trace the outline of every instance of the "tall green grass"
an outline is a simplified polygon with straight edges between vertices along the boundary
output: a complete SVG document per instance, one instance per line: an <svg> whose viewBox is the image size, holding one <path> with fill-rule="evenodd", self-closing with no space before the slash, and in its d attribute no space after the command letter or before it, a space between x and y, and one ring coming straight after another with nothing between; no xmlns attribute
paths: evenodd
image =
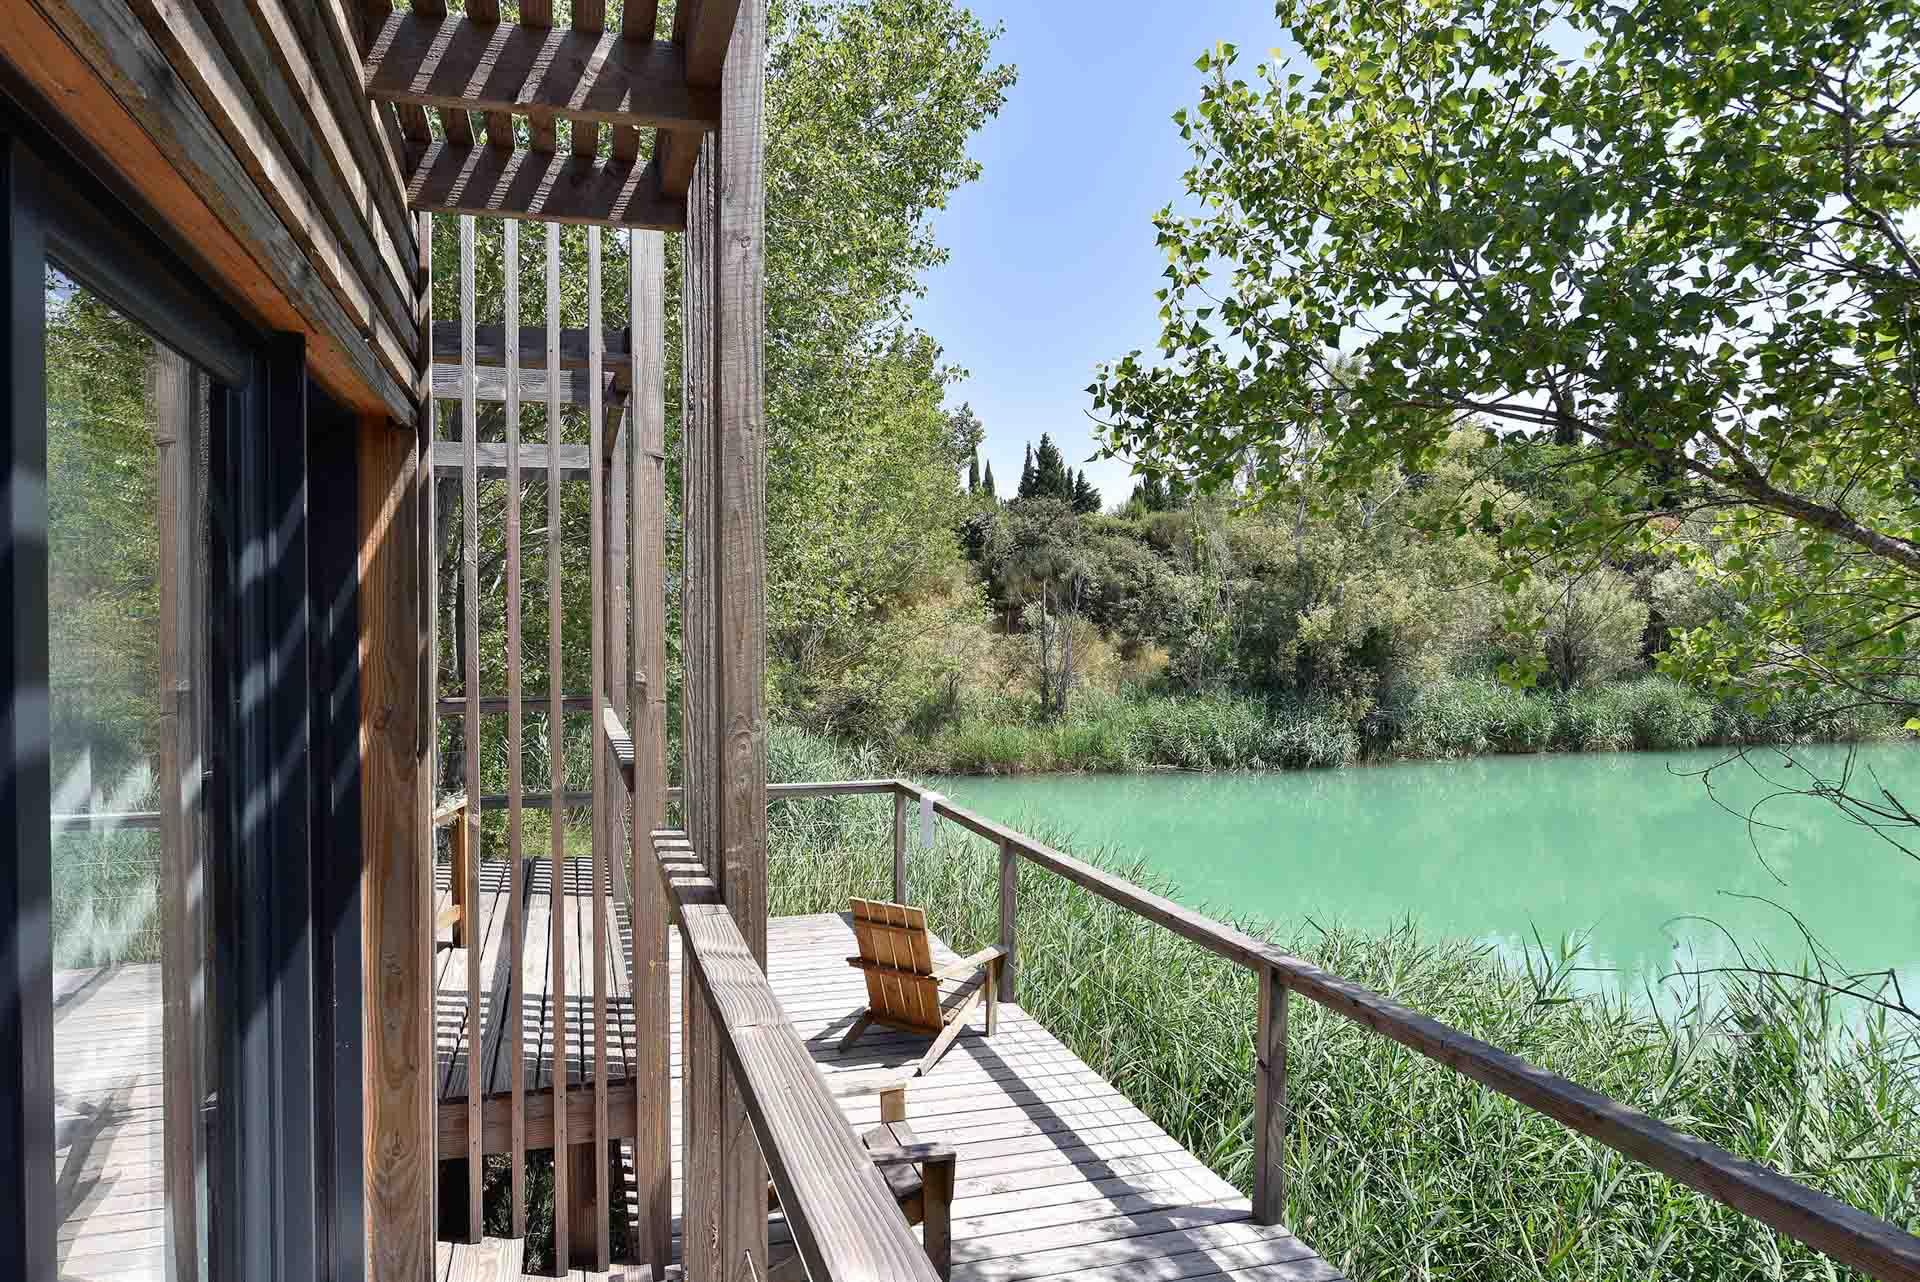
<svg viewBox="0 0 1920 1282"><path fill-rule="evenodd" d="M1823 1259L1725 1208L1298 997L1289 1012L1288 1224L1355 1278L1739 1279L1847 1277ZM1330 970L1911 1230L1920 1226L1920 1076L1909 1031L1862 1015L1789 980L1732 980L1683 1016L1661 1016L1638 1003L1568 992L1565 957L1519 968L1470 943L1429 938L1410 925L1381 934L1305 928L1280 932L1241 922ZM1021 866L1017 1000L1186 1147L1244 1190L1251 1188L1254 983L1245 971L1036 867ZM849 895L890 894L891 808L882 798L777 803L773 808L770 892L774 915L843 910ZM911 897L957 950L998 941L997 864L988 846L945 824L934 849L910 855ZM1141 868L1119 863L1117 872L1152 886Z"/></svg>
<svg viewBox="0 0 1920 1282"><path fill-rule="evenodd" d="M1710 746L1865 740L1898 734L1903 717L1890 710L1863 709L1829 716L1812 707L1792 703L1759 716L1658 675L1571 692L1522 691L1485 678L1458 678L1427 686L1361 715L1329 702L1268 701L1236 696L1089 693L1080 697L1066 718L1036 721L1005 708L973 712L926 735L908 738L891 749L915 772L942 774L1133 770L1155 768L1255 770L1349 765L1363 758L1447 758L1485 754L1562 751L1675 750Z"/></svg>

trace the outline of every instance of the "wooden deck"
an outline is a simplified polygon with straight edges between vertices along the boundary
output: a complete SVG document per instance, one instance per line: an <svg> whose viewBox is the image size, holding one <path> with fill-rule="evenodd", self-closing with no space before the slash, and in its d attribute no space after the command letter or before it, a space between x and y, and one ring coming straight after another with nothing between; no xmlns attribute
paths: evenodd
<svg viewBox="0 0 1920 1282"><path fill-rule="evenodd" d="M989 1042L976 1024L908 1095L908 1119L923 1140L953 1145L959 1156L953 1231L955 1282L1013 1282L1017 1279L1117 1282L1122 1279L1235 1279L1239 1282L1318 1282L1340 1276L1287 1230L1251 1223L1248 1201L1159 1128L1017 1005L1002 1006L1000 1033ZM862 978L845 960L858 950L844 915L777 918L770 925L770 982L830 1082L895 1077L925 1049L926 1040L876 1029L843 1057L836 1044L865 1002ZM528 886L526 1055L528 1087L546 1084L553 1067L550 1009L543 997L551 928L557 920L578 944L574 958L590 957L591 913L585 894L565 894L554 911L543 860L530 870ZM443 947L438 955L442 1099L463 1094L467 1070L462 1044L465 953ZM443 1282L518 1277L522 1268L520 1242L491 1240L478 1244L438 1244ZM483 969L490 1006L507 972L499 942L506 892L504 865L483 864ZM614 936L622 941L609 966L617 1048L628 1034L624 945L628 923L622 909ZM679 1195L679 939L673 934L675 1193ZM569 1000L571 1081L583 1081L580 1054L588 1001ZM506 1090L507 1059L491 1033L481 1047L488 1090ZM841 1101L850 1125L864 1129L879 1121L876 1097L854 1096ZM567 980L572 998L590 991L590 971L576 961ZM770 1232L778 1255L785 1234L776 1214ZM939 961L955 960L942 942Z"/></svg>
<svg viewBox="0 0 1920 1282"><path fill-rule="evenodd" d="M166 1277L162 1131L161 967L155 962L55 973L56 1202L62 1218L57 1235L60 1280L138 1282Z"/></svg>

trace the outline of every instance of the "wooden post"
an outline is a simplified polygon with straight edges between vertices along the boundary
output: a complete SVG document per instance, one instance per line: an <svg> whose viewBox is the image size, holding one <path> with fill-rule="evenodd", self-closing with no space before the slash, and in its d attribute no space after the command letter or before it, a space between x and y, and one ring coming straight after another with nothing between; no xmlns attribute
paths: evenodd
<svg viewBox="0 0 1920 1282"><path fill-rule="evenodd" d="M998 992L1000 1001L1013 1001L1017 962L1017 912L1018 856L1011 842L1003 839L1000 849L999 892L1000 926L1000 945L1006 953L999 963Z"/></svg>
<svg viewBox="0 0 1920 1282"><path fill-rule="evenodd" d="M609 818L607 754L598 741L606 707L606 499L603 401L602 228L588 226L589 459L590 675L592 706L590 753L593 797L592 846L590 862L591 891L592 1079L593 1128L583 1159L592 1177L575 1185L576 1205L591 1214L588 1229L575 1239L571 1263L592 1272L605 1272L610 1262L609 1183L606 1134L609 1128L607 975ZM583 15L575 9L576 25Z"/></svg>
<svg viewBox="0 0 1920 1282"><path fill-rule="evenodd" d="M483 1235L483 1191L484 1163L481 1134L483 1082L479 1068L484 1016L480 996L483 931L478 928L480 840L480 708L477 437L475 337L475 228L472 216L459 220L461 372L462 612L461 627L465 708L463 719L464 783L469 804L459 819L465 866L458 871L463 898L459 938L466 955L466 1025L465 1036L467 1136L468 1241L479 1242Z"/></svg>
<svg viewBox="0 0 1920 1282"><path fill-rule="evenodd" d="M637 1228L637 1256L663 1279L671 1256L670 1003L667 934L669 927L663 889L651 865L650 836L666 819L665 458L664 238L659 232L631 232L630 257L634 265L630 286L633 452L631 456L633 661L631 673L635 775L631 829L631 944L630 971L636 1052L634 1152L640 1222Z"/></svg>
<svg viewBox="0 0 1920 1282"><path fill-rule="evenodd" d="M1273 966L1260 966L1259 1012L1256 1041L1254 1190L1251 1210L1256 1224L1279 1225L1284 1216L1286 1127L1287 987Z"/></svg>
<svg viewBox="0 0 1920 1282"><path fill-rule="evenodd" d="M562 584L562 520L560 447L562 432L559 380L560 364L559 225L548 223L545 228L545 317L547 337L547 406L548 480L547 587L549 607L549 786L554 800L550 813L550 894L557 921L566 882L566 810L561 800L565 787L564 760L564 668ZM570 1060L568 1049L565 929L553 927L549 986L553 1050L549 1063L554 1115L553 1203L554 1207L554 1259L562 1272L571 1258L569 1217L572 1181L568 1154L567 1095Z"/></svg>
<svg viewBox="0 0 1920 1282"><path fill-rule="evenodd" d="M468 824L469 806L463 803L456 811L448 827L450 899L453 913L450 929L450 942L454 948L464 948L467 942L467 923L472 910L468 897L468 880L470 869L470 832Z"/></svg>
<svg viewBox="0 0 1920 1282"><path fill-rule="evenodd" d="M767 881L766 550L764 371L765 356L764 93L767 35L766 0L740 0L721 75L722 116L715 134L715 412L712 419L716 618L717 740L709 768L716 771L723 900L763 971L767 960ZM723 1068L722 1136L723 1204L717 1224L726 1277L766 1276L768 1263L767 1168L736 1083Z"/></svg>
<svg viewBox="0 0 1920 1282"><path fill-rule="evenodd" d="M200 780L188 764L198 762L200 665L195 662L206 604L196 594L197 419L193 372L187 360L156 342L148 366L148 398L157 453L160 721L158 782L160 867L164 1167L167 1251L173 1277L192 1278L198 1274L199 1185L206 1159L200 1091L205 941L200 895L205 882L198 826Z"/></svg>
<svg viewBox="0 0 1920 1282"><path fill-rule="evenodd" d="M903 789L897 789L894 794L893 867L893 902L903 904L907 902L908 889L907 868L907 792Z"/></svg>
<svg viewBox="0 0 1920 1282"><path fill-rule="evenodd" d="M506 494L506 635L508 682L508 796L509 922L511 937L511 1001L506 1009L511 1101L510 1138L510 1236L521 1239L526 1229L525 1145L524 956L526 906L523 893L524 703L522 637L522 567L520 343L510 340L504 350L507 459ZM518 219L504 219L504 276L503 333L516 335L520 324Z"/></svg>
<svg viewBox="0 0 1920 1282"><path fill-rule="evenodd" d="M415 432L370 419L360 426L362 725L361 807L364 868L367 1218L370 1277L414 1280L428 1276L434 1260L433 1210L436 1137L433 1105L432 850L426 825L431 778L421 725L428 703L421 698L420 670L426 656L418 607L423 590L420 530L423 492L418 475L425 456Z"/></svg>

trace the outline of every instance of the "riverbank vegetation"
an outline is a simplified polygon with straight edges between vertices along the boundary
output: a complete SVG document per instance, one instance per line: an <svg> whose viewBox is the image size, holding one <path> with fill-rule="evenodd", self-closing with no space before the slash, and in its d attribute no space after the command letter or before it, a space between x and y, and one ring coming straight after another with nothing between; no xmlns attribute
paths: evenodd
<svg viewBox="0 0 1920 1282"><path fill-rule="evenodd" d="M1298 997L1289 1012L1288 1222L1352 1277L1829 1279L1829 1263L1727 1209ZM1241 921L1315 963L1741 1155L1770 1165L1897 1225L1920 1226L1920 1085L1911 1030L1793 982L1734 976L1682 1014L1657 1014L1645 1003L1573 994L1566 981L1577 959L1545 953L1526 966L1505 963L1478 944L1427 938L1411 925L1380 933L1306 927L1280 932ZM1250 1188L1255 987L1248 973L1032 865L1021 868L1019 1003L1181 1143L1243 1189ZM891 810L880 802L778 802L772 814L771 912L843 911L850 895L887 895L891 876ZM938 933L963 952L998 941L997 865L990 847L942 824L934 849L910 853L911 892ZM853 777L877 763L847 758L819 739L776 734L772 761L777 778ZM1141 867L1111 864L1139 884L1156 884Z"/></svg>

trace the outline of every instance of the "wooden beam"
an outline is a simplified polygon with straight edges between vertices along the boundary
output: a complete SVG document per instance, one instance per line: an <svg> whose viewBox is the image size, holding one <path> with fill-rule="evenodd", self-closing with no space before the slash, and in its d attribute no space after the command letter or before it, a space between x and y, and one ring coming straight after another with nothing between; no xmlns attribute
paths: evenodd
<svg viewBox="0 0 1920 1282"><path fill-rule="evenodd" d="M742 0L685 0L675 10L674 41L682 48L687 84L699 88L720 85L729 41L736 25ZM660 168L662 192L670 198L684 197L688 192L704 131L698 128L663 125L656 139L655 156Z"/></svg>
<svg viewBox="0 0 1920 1282"><path fill-rule="evenodd" d="M589 377L585 370L562 370L557 387L561 405L586 406L590 401ZM477 369L473 385L476 397L481 402L502 403L506 398L506 374L498 367ZM462 396L460 367L456 364L435 364L432 368L433 395L438 399L457 400ZM545 369L522 370L519 376L521 393L528 397L544 400L548 391Z"/></svg>
<svg viewBox="0 0 1920 1282"><path fill-rule="evenodd" d="M372 44L367 63L367 94L376 100L441 108L501 112L536 112L573 121L621 125L711 128L718 120L718 96L710 82L703 89L689 85L680 48L668 42L630 40L618 33L584 29L538 28L518 23L483 23L466 17L426 18L416 12L389 14Z"/></svg>
<svg viewBox="0 0 1920 1282"><path fill-rule="evenodd" d="M328 218L359 255L365 252L354 224L361 221L374 235L380 287L400 300L401 318L411 316L414 248L397 163L372 143L363 115L367 107L357 74L349 81L323 60L332 49L323 34L312 29L325 5L284 4L277 0L213 0L208 9L218 35L284 145L312 182Z"/></svg>
<svg viewBox="0 0 1920 1282"><path fill-rule="evenodd" d="M433 1011L431 850L426 825L430 783L425 754L418 605L422 592L417 436L375 418L360 425L362 812L366 1075L366 1204L370 1277L421 1278L429 1275L434 1257Z"/></svg>
<svg viewBox="0 0 1920 1282"><path fill-rule="evenodd" d="M512 1124L513 1097L509 1091L482 1096L480 1103L481 1127L480 1146L485 1153L513 1153ZM523 1111L524 1130L522 1144L525 1150L551 1150L554 1143L554 1092L549 1088L525 1091ZM439 1103L437 1153L442 1160L462 1157L468 1148L468 1109L465 1099L451 1099ZM623 1080L611 1083L608 1139L630 1138L635 1083ZM567 1129L570 1139L592 1133L594 1124L592 1096L577 1092L567 1095Z"/></svg>
<svg viewBox="0 0 1920 1282"><path fill-rule="evenodd" d="M84 121L91 165L118 175L188 257L260 328L306 333L309 369L328 391L356 412L412 416L409 388L367 345L363 332L328 286L305 265L304 251L127 5L109 0L37 0L20 4L0 4L0 48L33 89L76 121Z"/></svg>
<svg viewBox="0 0 1920 1282"><path fill-rule="evenodd" d="M407 184L408 200L415 210L526 218L552 223L593 224L676 231L685 225L684 203L662 194L658 172L649 164L612 160L583 165L568 157L534 151L511 151L438 142L429 145L414 165Z"/></svg>
<svg viewBox="0 0 1920 1282"><path fill-rule="evenodd" d="M475 363L482 367L504 366L509 346L504 325L486 324L475 327ZM612 329L602 333L603 365L610 373L630 371L632 366L628 330ZM585 328L567 328L560 331L561 369L587 369L589 338ZM545 368L546 359L544 326L517 326L519 365ZM433 357L438 362L455 362L459 361L461 336L458 321L435 321L433 335Z"/></svg>
<svg viewBox="0 0 1920 1282"><path fill-rule="evenodd" d="M509 444L481 442L476 445L478 471L482 477L505 478L511 461ZM591 468L589 445L564 443L559 446L559 471L563 479L586 476ZM432 459L435 472L457 475L464 464L464 447L460 441L441 440L434 443ZM524 471L535 467L545 470L550 449L546 443L523 443L518 446L520 466Z"/></svg>

